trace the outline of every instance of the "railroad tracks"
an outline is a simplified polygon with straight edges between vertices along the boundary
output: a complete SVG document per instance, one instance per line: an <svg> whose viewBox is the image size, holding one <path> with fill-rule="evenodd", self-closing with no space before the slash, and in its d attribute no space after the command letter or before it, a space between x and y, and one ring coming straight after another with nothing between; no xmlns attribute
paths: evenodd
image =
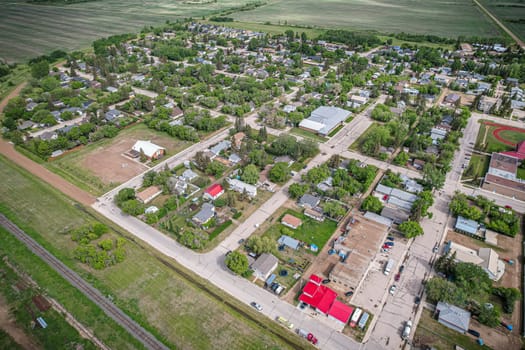
<svg viewBox="0 0 525 350"><path fill-rule="evenodd" d="M23 243L35 254L45 261L51 267L97 305L110 317L124 328L147 348L154 350L167 350L169 348L159 341L150 333L134 321L115 305L101 294L100 292L85 281L76 273L65 265L45 249L38 243L8 219L4 215L0 214L0 224L4 227Z"/></svg>

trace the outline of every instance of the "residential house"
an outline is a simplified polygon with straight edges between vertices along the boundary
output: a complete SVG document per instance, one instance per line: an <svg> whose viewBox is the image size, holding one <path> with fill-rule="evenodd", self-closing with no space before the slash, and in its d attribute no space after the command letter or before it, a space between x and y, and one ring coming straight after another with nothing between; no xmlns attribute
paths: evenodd
<svg viewBox="0 0 525 350"><path fill-rule="evenodd" d="M228 178L227 181L231 189L237 192L241 193L245 193L249 196L254 198L257 194L257 188L253 185L249 184L237 179L233 178Z"/></svg>
<svg viewBox="0 0 525 350"><path fill-rule="evenodd" d="M211 200L215 200L221 196L224 192L224 188L219 184L213 184L208 188L206 189L204 194L203 197Z"/></svg>
<svg viewBox="0 0 525 350"><path fill-rule="evenodd" d="M299 248L300 244L301 243L297 240L286 235L282 235L278 240L278 244L281 245L283 245L290 248L294 250L296 250Z"/></svg>
<svg viewBox="0 0 525 350"><path fill-rule="evenodd" d="M391 207L387 206L384 206L382 210L380 215L388 219L392 220L392 222L399 225L410 218L410 214L408 212Z"/></svg>
<svg viewBox="0 0 525 350"><path fill-rule="evenodd" d="M223 140L217 144L211 148L210 147L210 152L211 152L213 156L212 159L219 155L222 151L224 151L228 150L231 146L231 142L227 140Z"/></svg>
<svg viewBox="0 0 525 350"><path fill-rule="evenodd" d="M455 306L442 302L438 302L436 307L436 311L438 314L438 322L449 328L459 332L463 334L467 332L469 328L471 314L470 312Z"/></svg>
<svg viewBox="0 0 525 350"><path fill-rule="evenodd" d="M320 202L320 198L312 195L310 194L304 194L299 200L299 206L303 207L304 208L313 208L317 207Z"/></svg>
<svg viewBox="0 0 525 350"><path fill-rule="evenodd" d="M438 145L440 141L445 139L448 133L448 131L438 127L433 127L431 130L430 136L432 140L432 144L437 145Z"/></svg>
<svg viewBox="0 0 525 350"><path fill-rule="evenodd" d="M264 281L271 275L273 271L277 268L279 260L273 255L269 253L263 253L257 259L250 267L253 271L255 277Z"/></svg>
<svg viewBox="0 0 525 350"><path fill-rule="evenodd" d="M285 214L283 218L281 220L281 224L293 229L297 229L302 223L302 220L294 216L289 214Z"/></svg>
<svg viewBox="0 0 525 350"><path fill-rule="evenodd" d="M104 119L108 122L113 122L117 119L121 118L125 115L122 112L116 109L115 109L107 111L104 115Z"/></svg>
<svg viewBox="0 0 525 350"><path fill-rule="evenodd" d="M493 97L486 96L482 96L478 104L477 108L481 111L488 114L493 107L497 109L499 108L501 104L501 100L497 98Z"/></svg>
<svg viewBox="0 0 525 350"><path fill-rule="evenodd" d="M323 222L325 218L324 217L323 213L314 209L313 209L306 207L304 211L304 215L313 219L319 222Z"/></svg>
<svg viewBox="0 0 525 350"><path fill-rule="evenodd" d="M187 182L192 182L194 179L198 178L198 174L197 174L193 171L190 169L186 169L181 176L181 179Z"/></svg>
<svg viewBox="0 0 525 350"><path fill-rule="evenodd" d="M149 203L151 201L162 193L163 191L160 187L156 186L151 186L136 194L136 197L139 201L145 204Z"/></svg>
<svg viewBox="0 0 525 350"><path fill-rule="evenodd" d="M193 216L192 221L198 225L204 225L210 221L215 215L215 208L212 204L208 203L203 203L201 209L198 213Z"/></svg>

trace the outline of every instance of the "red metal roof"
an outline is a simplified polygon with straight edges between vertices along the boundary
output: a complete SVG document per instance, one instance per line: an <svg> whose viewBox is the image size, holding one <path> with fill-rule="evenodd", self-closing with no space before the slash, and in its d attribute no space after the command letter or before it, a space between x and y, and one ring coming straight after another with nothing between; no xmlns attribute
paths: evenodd
<svg viewBox="0 0 525 350"><path fill-rule="evenodd" d="M308 282L303 289L303 294L305 294L311 297L313 297L317 291L319 287L320 286L311 282Z"/></svg>
<svg viewBox="0 0 525 350"><path fill-rule="evenodd" d="M214 184L204 191L211 196L214 197L216 196L224 190L222 186L219 184Z"/></svg>
<svg viewBox="0 0 525 350"><path fill-rule="evenodd" d="M322 278L316 275L312 274L310 277L310 281L318 285L320 285L322 280Z"/></svg>
<svg viewBox="0 0 525 350"><path fill-rule="evenodd" d="M316 307L316 309L325 314L327 314L336 298L337 298L337 293L329 288L325 287L326 286L322 286L319 288L324 289L322 298L321 299L318 303Z"/></svg>
<svg viewBox="0 0 525 350"><path fill-rule="evenodd" d="M335 300L332 305L332 306L329 311L328 314L334 318L346 324L349 320L354 310L353 308L337 300Z"/></svg>

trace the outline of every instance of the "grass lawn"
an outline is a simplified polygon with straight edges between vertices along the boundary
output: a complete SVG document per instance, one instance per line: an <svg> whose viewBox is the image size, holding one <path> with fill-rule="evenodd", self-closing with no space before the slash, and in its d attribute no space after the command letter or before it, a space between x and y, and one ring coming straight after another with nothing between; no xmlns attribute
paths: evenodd
<svg viewBox="0 0 525 350"><path fill-rule="evenodd" d="M456 344L467 350L475 350L490 349L487 347L478 345L473 338L450 329L442 325L432 318L429 310L423 310L422 315L414 336L413 343L419 346L431 346L439 350L453 349Z"/></svg>
<svg viewBox="0 0 525 350"><path fill-rule="evenodd" d="M323 143L327 141L327 138L321 136L308 131L300 128L292 128L290 131L291 133L296 135L310 140L315 142L319 142Z"/></svg>
<svg viewBox="0 0 525 350"><path fill-rule="evenodd" d="M290 209L287 209L279 218L279 222L271 226L264 235L268 236L276 240L282 235L281 230L284 228L292 232L291 237L304 242L317 245L320 252L326 243L333 234L337 227L337 223L333 221L325 219L325 222L319 222L308 217L303 214ZM302 225L295 230L293 230L281 224L280 220L284 214L290 214L302 220Z"/></svg>
<svg viewBox="0 0 525 350"><path fill-rule="evenodd" d="M338 133L344 126L343 125L339 125L338 127L333 130L333 131L328 134L328 137L332 137ZM347 123L351 121L352 119L352 117L349 117L346 121Z"/></svg>
<svg viewBox="0 0 525 350"><path fill-rule="evenodd" d="M476 179L484 176L488 170L489 165L490 161L490 157L485 155L476 154L472 154L470 161L464 171L463 176L464 179L472 179L476 180Z"/></svg>
<svg viewBox="0 0 525 350"><path fill-rule="evenodd" d="M15 341L9 334L4 331L4 330L0 329L0 349L21 350L25 349L17 343Z"/></svg>
<svg viewBox="0 0 525 350"><path fill-rule="evenodd" d="M102 140L66 154L58 159L45 163L46 167L77 186L93 194L98 196L108 191L124 181L148 169L133 162L129 162L127 167L122 167L121 163L128 161L121 154L129 149L123 145L131 147L136 140L149 140L166 148L166 154L165 158L175 154L190 146L191 142L178 140L158 131L147 128L142 122L122 130L115 138ZM134 166L133 170L129 165Z"/></svg>
<svg viewBox="0 0 525 350"><path fill-rule="evenodd" d="M263 23L313 26L315 28L331 28L355 30L374 30L384 33L400 32L426 34L455 38L459 36L496 36L501 35L498 28L475 6L469 0L460 0L452 3L441 0L380 0L376 1L368 0L353 0L343 1L325 0L320 2L313 0L276 0L253 10L239 12L229 15L237 21Z"/></svg>
<svg viewBox="0 0 525 350"><path fill-rule="evenodd" d="M125 247L127 256L124 262L102 270L92 270L74 260L72 254L73 243L67 235L63 234L64 230L97 220L112 225L89 210L73 204L71 200L0 156L0 175L5 179L0 191L0 210L60 259L97 287L104 294L112 295L116 304L142 325L176 348L207 349L214 348L256 349L271 348L288 348L274 334L285 334L270 320L261 320L251 315L252 311L248 307L233 299L166 258L162 258L148 246L137 242L119 228L112 226L116 233L128 239ZM1 249L24 268L46 290L100 337L110 348L121 349L139 348L127 333L117 330L109 319L90 309L90 303L84 301L76 290L65 283L52 284L48 275L57 277L46 265L36 262L33 254L20 254L20 244L9 235L0 231ZM266 331L261 328L272 330L273 334Z"/></svg>
<svg viewBox="0 0 525 350"><path fill-rule="evenodd" d="M525 169L520 167L519 166L517 172L517 176L520 180L521 179L525 180Z"/></svg>
<svg viewBox="0 0 525 350"><path fill-rule="evenodd" d="M27 65L18 65L15 69L14 68L8 76L3 78L0 82L0 101L4 99L14 88L26 80L30 77L30 71Z"/></svg>

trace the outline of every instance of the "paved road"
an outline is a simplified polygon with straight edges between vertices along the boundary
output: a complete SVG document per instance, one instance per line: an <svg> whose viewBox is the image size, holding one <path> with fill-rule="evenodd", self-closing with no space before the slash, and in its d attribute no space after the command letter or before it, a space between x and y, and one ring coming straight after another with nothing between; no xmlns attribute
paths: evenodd
<svg viewBox="0 0 525 350"><path fill-rule="evenodd" d="M41 258L46 263L103 310L106 314L119 324L148 349L152 349L167 350L168 348L147 331L134 321L111 302L103 296L100 292L85 281L77 274L62 263L28 235L9 220L2 214L0 214L0 224L4 227L29 248L33 253Z"/></svg>

